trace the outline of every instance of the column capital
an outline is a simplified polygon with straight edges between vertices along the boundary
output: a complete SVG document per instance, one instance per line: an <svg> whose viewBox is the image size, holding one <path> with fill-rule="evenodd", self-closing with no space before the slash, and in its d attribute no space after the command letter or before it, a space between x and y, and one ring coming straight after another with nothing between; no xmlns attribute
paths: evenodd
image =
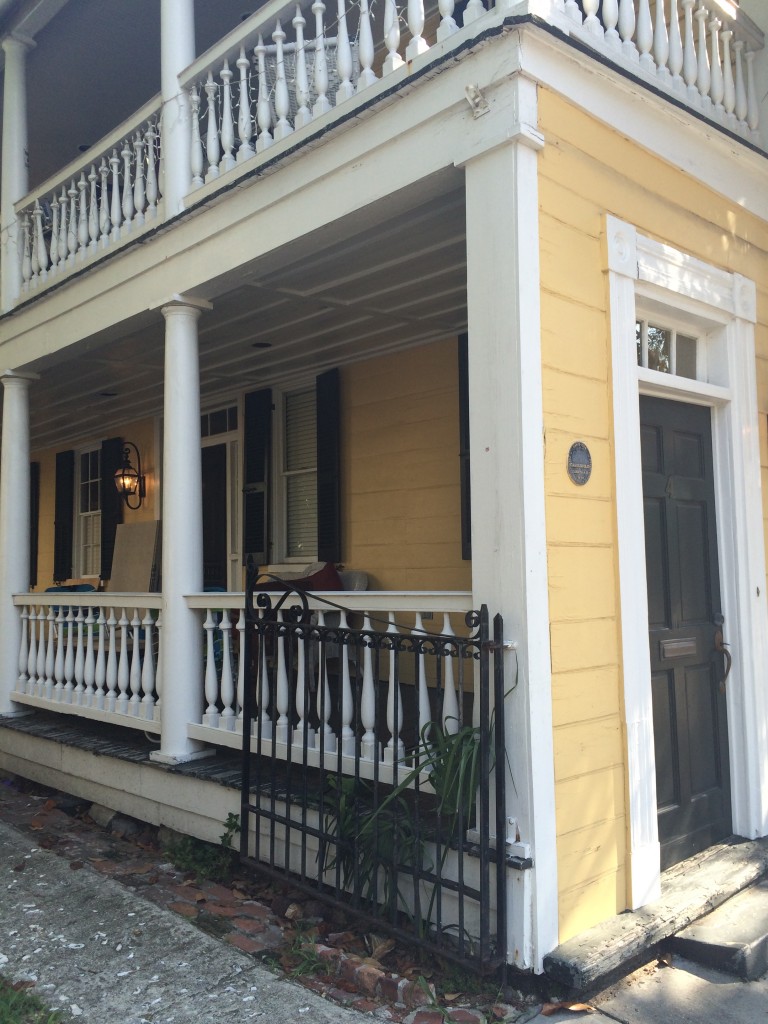
<svg viewBox="0 0 768 1024"><path fill-rule="evenodd" d="M0 371L0 381L5 387L9 384L23 384L26 386L40 379L40 375L30 371L19 371L8 369Z"/></svg>
<svg viewBox="0 0 768 1024"><path fill-rule="evenodd" d="M195 311L198 315L203 312L213 309L213 304L209 301L201 297L190 294L182 294L174 293L151 308L160 310L165 317L174 310L185 309Z"/></svg>
<svg viewBox="0 0 768 1024"><path fill-rule="evenodd" d="M16 31L12 32L2 37L0 44L6 53L10 49L21 49L28 51L36 47L36 42L32 37Z"/></svg>

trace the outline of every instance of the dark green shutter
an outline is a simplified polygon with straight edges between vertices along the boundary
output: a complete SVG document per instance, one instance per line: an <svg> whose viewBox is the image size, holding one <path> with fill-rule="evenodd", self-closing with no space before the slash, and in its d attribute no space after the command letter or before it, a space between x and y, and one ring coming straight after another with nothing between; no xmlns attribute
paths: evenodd
<svg viewBox="0 0 768 1024"><path fill-rule="evenodd" d="M100 579L107 580L111 577L111 573L117 525L123 521L124 503L115 485L114 474L122 465L123 439L118 437L102 440L100 455L101 558Z"/></svg>
<svg viewBox="0 0 768 1024"><path fill-rule="evenodd" d="M31 462L30 467L30 560L30 576L29 583L30 589L37 585L38 567L39 514L40 494L40 462Z"/></svg>
<svg viewBox="0 0 768 1024"><path fill-rule="evenodd" d="M71 450L56 453L55 498L54 531L54 560L53 577L55 582L64 582L72 577L72 569L74 512L74 483L75 453Z"/></svg>
<svg viewBox="0 0 768 1024"><path fill-rule="evenodd" d="M269 563L269 491L272 426L272 397L271 388L245 394L244 409L244 427L243 478L244 482L243 525L243 559L245 563L250 555L259 566Z"/></svg>
<svg viewBox="0 0 768 1024"><path fill-rule="evenodd" d="M341 541L340 430L340 374L338 369L332 369L316 377L317 457L317 526L318 560L326 562L341 562Z"/></svg>
<svg viewBox="0 0 768 1024"><path fill-rule="evenodd" d="M468 376L468 337L465 333L458 338L459 427L460 491L461 525L461 537L462 559L468 560L472 558L471 543L471 509L470 464L469 405Z"/></svg>

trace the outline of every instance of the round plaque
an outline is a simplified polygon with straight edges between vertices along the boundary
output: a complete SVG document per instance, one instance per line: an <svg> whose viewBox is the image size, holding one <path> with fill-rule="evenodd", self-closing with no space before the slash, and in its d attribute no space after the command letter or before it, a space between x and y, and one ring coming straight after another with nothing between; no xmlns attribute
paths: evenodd
<svg viewBox="0 0 768 1024"><path fill-rule="evenodd" d="M567 468L570 479L576 484L580 486L586 484L590 478L592 469L592 461L590 452L586 445L582 442L578 441L573 443L570 448L568 456Z"/></svg>

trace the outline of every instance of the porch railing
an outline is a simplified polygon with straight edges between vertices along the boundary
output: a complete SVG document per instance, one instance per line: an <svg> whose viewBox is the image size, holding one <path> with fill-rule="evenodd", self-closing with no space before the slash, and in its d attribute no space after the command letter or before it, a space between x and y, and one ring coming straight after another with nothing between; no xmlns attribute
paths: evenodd
<svg viewBox="0 0 768 1024"><path fill-rule="evenodd" d="M160 696L159 659L161 598L159 594L43 593L15 597L14 602L21 612L22 636L19 653L18 678L12 697L16 702L156 733L160 732Z"/></svg>
<svg viewBox="0 0 768 1024"><path fill-rule="evenodd" d="M16 213L21 229L22 293L27 294L70 273L162 217L163 169L160 129L160 99L158 95L88 151L84 157L71 164L17 204Z"/></svg>
<svg viewBox="0 0 768 1024"><path fill-rule="evenodd" d="M762 33L746 18L729 19L723 5L713 0L601 0L556 0L573 24L572 34L599 48L613 61L640 72L656 86L726 128L754 142L759 142L760 106L753 65L764 44Z"/></svg>
<svg viewBox="0 0 768 1024"><path fill-rule="evenodd" d="M506 857L503 646L501 618L496 616L491 634L487 609L467 613L462 631L454 631L446 614L441 629L428 633L418 612L413 625L400 623L400 613L356 618L343 596L327 595L336 608L302 595L259 594L257 604L248 598L242 637L244 652L243 767L241 856L246 863L283 879L291 871L296 885L374 921L377 927L461 961L491 969L505 961ZM370 606L371 595L358 595Z"/></svg>

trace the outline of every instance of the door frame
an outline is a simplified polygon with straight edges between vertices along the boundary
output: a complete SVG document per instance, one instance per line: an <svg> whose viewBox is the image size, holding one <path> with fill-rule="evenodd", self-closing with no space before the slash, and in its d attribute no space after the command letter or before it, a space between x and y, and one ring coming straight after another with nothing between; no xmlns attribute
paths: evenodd
<svg viewBox="0 0 768 1024"><path fill-rule="evenodd" d="M715 496L723 614L734 657L727 693L733 826L735 833L750 838L768 834L768 776L763 767L763 738L768 731L768 699L761 686L768 668L768 622L758 429L766 423L758 417L754 333L756 318L756 290L753 281L706 264L680 251L639 234L633 226L608 215L605 236L610 302L617 530L629 828L629 904L634 909L661 896L646 587L636 585L646 574L640 452L639 395L643 393L711 407ZM643 314L696 333L700 340L700 380L689 380L637 367L635 319Z"/></svg>

